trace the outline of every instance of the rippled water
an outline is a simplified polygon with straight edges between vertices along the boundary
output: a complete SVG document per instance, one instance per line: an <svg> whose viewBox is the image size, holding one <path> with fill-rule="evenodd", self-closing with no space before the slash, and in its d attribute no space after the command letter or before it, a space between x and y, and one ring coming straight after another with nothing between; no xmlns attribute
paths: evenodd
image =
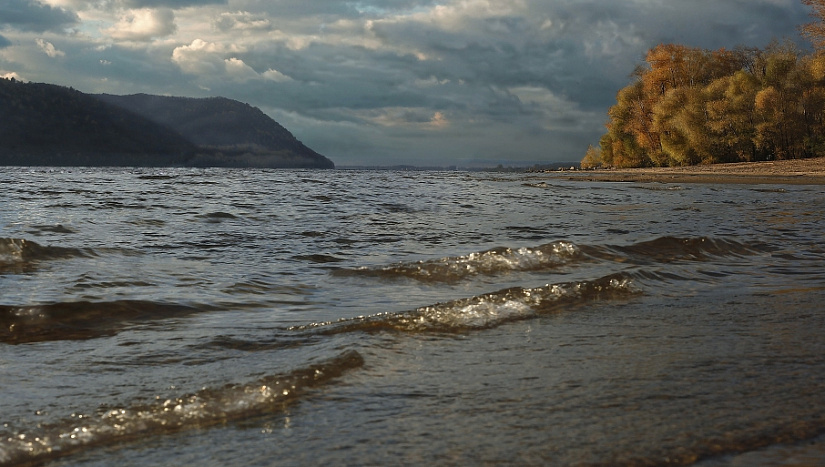
<svg viewBox="0 0 825 467"><path fill-rule="evenodd" d="M501 175L455 172L55 169L2 168L0 180L0 464L107 465L509 464L598 465L770 465L802 459L811 465L825 462L825 380L825 186L695 185L572 182L541 175Z"/></svg>

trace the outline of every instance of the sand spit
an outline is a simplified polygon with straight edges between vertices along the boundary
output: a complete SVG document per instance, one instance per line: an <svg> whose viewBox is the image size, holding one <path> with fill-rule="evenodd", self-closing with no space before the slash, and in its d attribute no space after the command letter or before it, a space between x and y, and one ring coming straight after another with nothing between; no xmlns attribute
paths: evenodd
<svg viewBox="0 0 825 467"><path fill-rule="evenodd" d="M620 182L698 183L780 184L825 185L825 157L819 158L765 162L752 162L681 167L649 168L619 169L602 169L596 170L552 172L571 180Z"/></svg>

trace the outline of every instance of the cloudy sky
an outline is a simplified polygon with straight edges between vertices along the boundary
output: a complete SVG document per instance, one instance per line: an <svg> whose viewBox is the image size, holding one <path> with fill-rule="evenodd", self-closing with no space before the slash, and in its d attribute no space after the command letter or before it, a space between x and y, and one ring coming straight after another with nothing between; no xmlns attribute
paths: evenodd
<svg viewBox="0 0 825 467"><path fill-rule="evenodd" d="M808 11L799 0L181 0L0 0L0 76L71 86L85 92L122 94L145 93L199 97L222 95L257 106L314 149L341 165L376 164L456 165L467 166L580 160L588 144L597 142L603 131L606 111L647 49L666 41L701 47L765 46L773 38L797 38L797 26L808 21Z"/></svg>

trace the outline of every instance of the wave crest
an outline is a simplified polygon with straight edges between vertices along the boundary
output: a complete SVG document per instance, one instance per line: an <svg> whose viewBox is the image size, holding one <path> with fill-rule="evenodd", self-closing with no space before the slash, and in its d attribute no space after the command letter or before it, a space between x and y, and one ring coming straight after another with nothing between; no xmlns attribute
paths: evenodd
<svg viewBox="0 0 825 467"><path fill-rule="evenodd" d="M706 261L715 257L746 256L771 250L768 246L760 243L746 244L731 239L702 237L688 238L667 236L628 245L577 245L563 240L534 247L511 248L502 247L466 255L412 262L404 262L388 265L334 270L333 275L376 277L386 279L406 278L429 283L454 283L479 275L491 276L509 272L534 272L551 271L562 267L586 262L601 261L636 264L668 263L678 261Z"/></svg>
<svg viewBox="0 0 825 467"><path fill-rule="evenodd" d="M537 271L555 268L573 261L581 255L579 250L573 243L560 241L534 247L513 248L501 247L461 256L457 256L407 263L399 263L391 265L338 270L334 274L368 276L392 279L397 278L407 278L425 282L456 282L472 276L481 275L493 275L504 272L515 271Z"/></svg>
<svg viewBox="0 0 825 467"><path fill-rule="evenodd" d="M312 389L329 383L346 372L364 366L364 359L357 351L350 350L324 362L297 369L287 374L267 376L249 384L234 384L212 389L204 389L196 393L145 405L136 405L110 409L96 416L80 416L42 425L33 431L8 434L4 443L0 445L0 464L39 464L47 460L62 457L86 448L103 446L138 438L218 425L227 422L279 411L287 404L299 399Z"/></svg>
<svg viewBox="0 0 825 467"><path fill-rule="evenodd" d="M516 287L478 296L456 300L424 307L408 312L379 314L370 316L345 319L335 322L316 323L289 328L293 331L306 331L319 334L335 334L357 331L371 332L385 330L407 332L459 332L468 330L490 328L512 321L525 319L566 309L597 300L611 300L627 298L641 293L633 284L630 277L618 274L591 281L573 282L554 284L533 288Z"/></svg>

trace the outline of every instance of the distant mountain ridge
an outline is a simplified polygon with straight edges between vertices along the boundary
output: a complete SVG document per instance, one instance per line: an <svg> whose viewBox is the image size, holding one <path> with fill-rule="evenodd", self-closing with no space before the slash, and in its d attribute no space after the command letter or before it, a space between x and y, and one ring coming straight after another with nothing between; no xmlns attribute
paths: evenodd
<svg viewBox="0 0 825 467"><path fill-rule="evenodd" d="M0 165L65 166L159 166L298 168L334 168L333 162L307 147L282 126L255 107L222 97L200 99L139 94L127 96L92 95L56 85L0 79Z"/></svg>

